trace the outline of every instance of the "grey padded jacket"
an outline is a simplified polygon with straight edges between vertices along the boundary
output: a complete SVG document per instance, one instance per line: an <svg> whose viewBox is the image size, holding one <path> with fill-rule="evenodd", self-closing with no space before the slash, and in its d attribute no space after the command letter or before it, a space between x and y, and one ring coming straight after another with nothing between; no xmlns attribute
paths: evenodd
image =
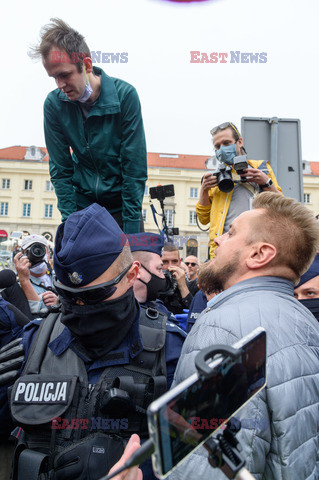
<svg viewBox="0 0 319 480"><path fill-rule="evenodd" d="M293 297L293 285L290 281L277 277L258 277L237 283L219 295L197 320L184 344L175 374L174 386L195 372L194 359L199 350L214 344L232 344L260 325L267 331L267 386L235 415L242 421L242 428L237 436L243 448L242 454L246 460L246 466L256 479L277 480L319 480L319 324L310 312ZM206 450L202 446L169 476L170 480L194 479L207 480L221 480L226 478L220 470L211 468L208 463Z"/></svg>

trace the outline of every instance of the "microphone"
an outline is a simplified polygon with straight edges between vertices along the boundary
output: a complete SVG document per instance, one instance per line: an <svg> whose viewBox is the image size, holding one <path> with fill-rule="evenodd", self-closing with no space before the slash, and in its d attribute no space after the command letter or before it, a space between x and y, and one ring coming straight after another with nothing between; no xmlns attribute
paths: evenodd
<svg viewBox="0 0 319 480"><path fill-rule="evenodd" d="M32 318L28 318L22 311L10 302L17 293L16 290L8 299L5 290L12 286L16 283L16 275L13 270L8 269L0 270L0 297L2 296L7 303L7 308L13 312L17 325L22 326L26 325ZM26 297L24 301L28 304ZM20 289L20 288L17 284L17 288ZM21 294L25 297L23 293Z"/></svg>
<svg viewBox="0 0 319 480"><path fill-rule="evenodd" d="M0 290L3 289L10 287L16 282L16 275L13 270L9 269L4 269L0 271Z"/></svg>

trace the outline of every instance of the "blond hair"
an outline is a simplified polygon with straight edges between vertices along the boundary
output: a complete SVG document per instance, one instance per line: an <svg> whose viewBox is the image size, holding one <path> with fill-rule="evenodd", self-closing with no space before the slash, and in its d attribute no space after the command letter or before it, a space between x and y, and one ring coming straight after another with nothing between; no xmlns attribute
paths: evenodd
<svg viewBox="0 0 319 480"><path fill-rule="evenodd" d="M319 247L319 223L308 209L294 199L285 197L273 192L265 192L256 196L253 202L253 209L263 209L264 211L261 217L254 220L251 232L252 238L248 239L252 242L257 241L263 241L271 244L276 247L277 253L273 265L279 264L289 267L295 274L297 279L307 271L313 260Z"/></svg>
<svg viewBox="0 0 319 480"><path fill-rule="evenodd" d="M155 253L141 250L132 252L133 259L138 261L145 266L148 267Z"/></svg>
<svg viewBox="0 0 319 480"><path fill-rule="evenodd" d="M122 271L133 263L133 259L131 251L128 242L123 248L122 252L120 254L113 263L112 265L115 269L116 275L121 273Z"/></svg>

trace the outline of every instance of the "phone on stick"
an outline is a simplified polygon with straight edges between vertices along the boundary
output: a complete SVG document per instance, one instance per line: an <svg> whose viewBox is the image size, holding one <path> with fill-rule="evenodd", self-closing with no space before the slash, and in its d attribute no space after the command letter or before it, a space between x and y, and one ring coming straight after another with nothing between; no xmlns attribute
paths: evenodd
<svg viewBox="0 0 319 480"><path fill-rule="evenodd" d="M182 461L219 429L224 429L227 421L247 402L266 385L266 333L264 329L259 327L242 339L234 344L233 348L241 352L235 357L220 355L209 364L210 372L209 377L197 372L153 402L148 409L148 420L150 437L155 447L155 452L152 457L154 471L159 478L164 478Z"/></svg>

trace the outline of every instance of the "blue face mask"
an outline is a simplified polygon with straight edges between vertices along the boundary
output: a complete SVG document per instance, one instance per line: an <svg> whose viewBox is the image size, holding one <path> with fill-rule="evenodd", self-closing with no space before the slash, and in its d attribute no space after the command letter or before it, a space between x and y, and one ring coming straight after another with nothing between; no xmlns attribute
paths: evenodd
<svg viewBox="0 0 319 480"><path fill-rule="evenodd" d="M220 146L220 147L216 152L216 156L219 162L225 163L229 165L233 165L233 160L236 155L237 157L236 144L238 142L234 142L236 143L226 146Z"/></svg>

